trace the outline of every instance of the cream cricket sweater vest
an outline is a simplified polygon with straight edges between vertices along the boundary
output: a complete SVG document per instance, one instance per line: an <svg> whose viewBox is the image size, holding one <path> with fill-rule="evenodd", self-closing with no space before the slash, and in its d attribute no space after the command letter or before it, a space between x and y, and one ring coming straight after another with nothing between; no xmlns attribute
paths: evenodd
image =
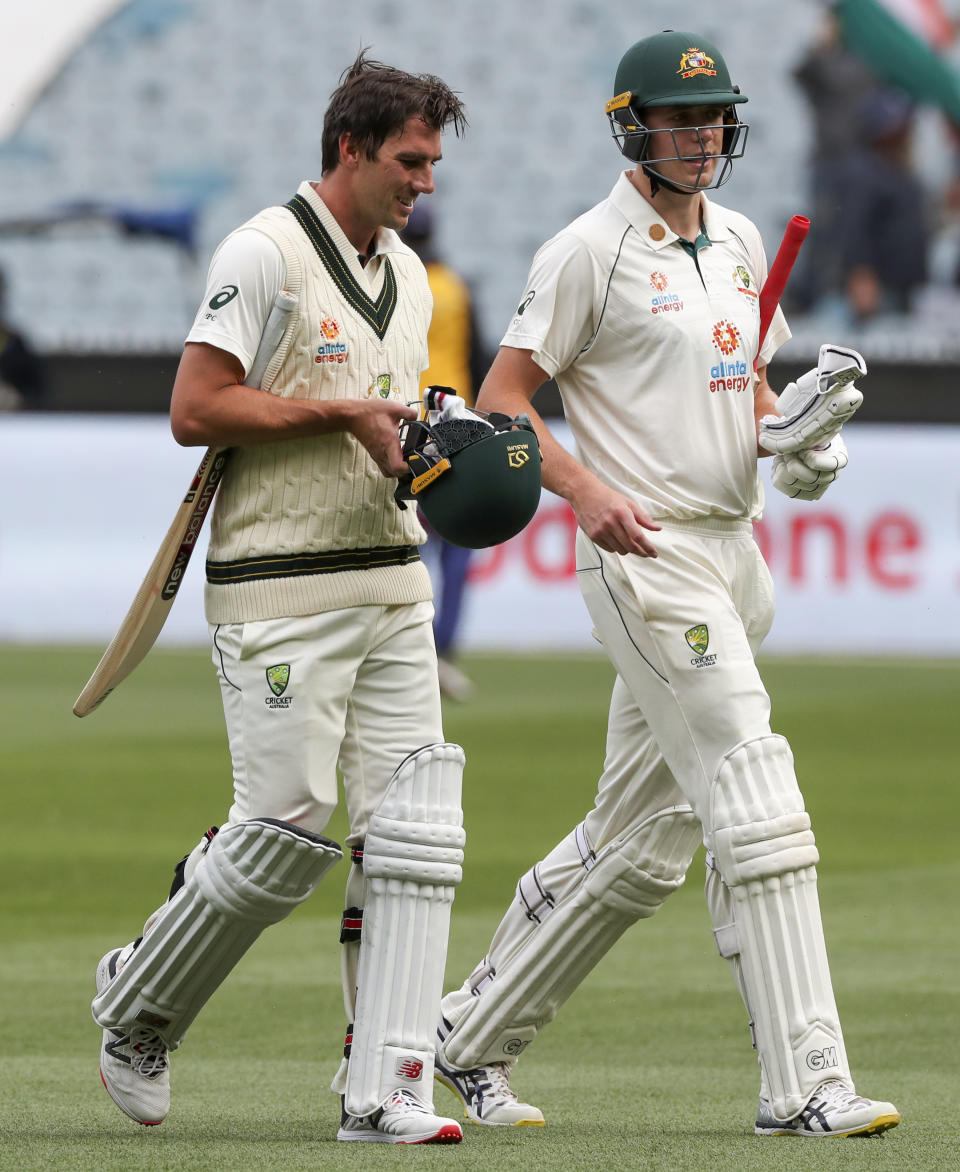
<svg viewBox="0 0 960 1172"><path fill-rule="evenodd" d="M401 511L392 497L396 482L381 475L370 455L350 433L338 433L233 449L216 502L207 564L206 611L208 622L224 623L297 616L361 605L414 603L431 598L430 579L416 549L426 537L413 508ZM346 237L309 184L303 184L290 204L262 211L245 225L266 233L279 247L286 263L285 288L300 300L262 384L265 390L282 397L318 400L381 396L410 402L419 398L419 377L425 362L431 298L424 268L414 253L391 237L393 248L381 259L372 290Z"/></svg>

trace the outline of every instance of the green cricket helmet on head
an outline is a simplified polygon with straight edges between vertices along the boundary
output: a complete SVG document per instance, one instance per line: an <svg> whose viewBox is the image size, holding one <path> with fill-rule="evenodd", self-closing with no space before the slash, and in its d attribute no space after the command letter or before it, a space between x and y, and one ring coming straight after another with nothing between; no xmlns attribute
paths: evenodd
<svg viewBox="0 0 960 1172"><path fill-rule="evenodd" d="M737 116L736 106L749 100L731 82L728 67L713 41L696 33L667 30L636 42L621 58L614 80L614 96L605 105L613 136L624 156L640 165L653 182L654 195L658 186L686 194L720 186L729 178L734 160L743 156L748 128ZM644 111L656 107L717 107L723 110L724 135L713 180L701 187L699 174L695 183L685 184L665 179L656 169L656 165L674 161L679 157L704 157L704 168L708 158L703 147L702 132L706 127L693 125L675 130L696 130L701 148L694 156L683 154L672 131L659 132L672 137L672 153L651 152L651 132L645 124Z"/></svg>
<svg viewBox="0 0 960 1172"><path fill-rule="evenodd" d="M422 420L411 421L406 428L402 449L410 471L400 477L395 497L399 506L404 509L408 500L416 500L428 525L443 539L456 546L477 549L499 544L519 533L533 517L539 503L541 488L541 456L536 433L525 414L515 418L493 413L487 415L471 412L468 418L452 418L433 423Z"/></svg>

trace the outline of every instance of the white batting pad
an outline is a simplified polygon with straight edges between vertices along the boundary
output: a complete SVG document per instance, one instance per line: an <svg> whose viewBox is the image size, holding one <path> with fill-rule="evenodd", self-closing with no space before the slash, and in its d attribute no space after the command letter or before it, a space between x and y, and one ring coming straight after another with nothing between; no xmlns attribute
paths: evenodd
<svg viewBox="0 0 960 1172"><path fill-rule="evenodd" d="M311 894L326 872L343 856L337 843L286 823L269 819L253 819L221 828L182 889L161 910L149 931L120 972L93 1001L93 1016L100 1026L126 1029L138 1022L154 1028L171 1050L177 1047L198 1012L267 925L280 921Z"/></svg>
<svg viewBox="0 0 960 1172"><path fill-rule="evenodd" d="M363 867L366 889L358 968L356 1010L343 1107L349 1115L362 1116L373 1112L396 1088L411 1089L426 1106L432 1104L435 1029L438 1020L454 890L461 879L465 834L462 826L461 789L464 754L459 745L432 744L408 756L395 773L384 796L371 818L364 844Z"/></svg>
<svg viewBox="0 0 960 1172"><path fill-rule="evenodd" d="M701 826L690 808L682 805L657 813L594 857L581 826L564 839L545 861L554 875L566 859L573 883L564 892L549 890L540 877L539 865L520 879L517 895L498 931L488 956L458 992L443 1000L444 1015L453 1025L440 1046L443 1062L462 1070L515 1059L631 924L654 914L670 894L680 886L701 839Z"/></svg>
<svg viewBox="0 0 960 1172"><path fill-rule="evenodd" d="M815 1088L827 1078L850 1078L826 954L816 881L817 849L795 776L790 748L782 737L770 735L743 743L727 755L717 774L708 843L729 899L707 889L720 953L730 959L752 1022L772 1112L780 1120L791 1118L803 1108Z"/></svg>
<svg viewBox="0 0 960 1172"><path fill-rule="evenodd" d="M859 353L851 349L825 344L820 349L818 366L785 387L778 400L778 414L761 417L758 435L760 445L769 453L788 453L811 447L836 434L862 403L863 394L853 383L867 373L866 364Z"/></svg>

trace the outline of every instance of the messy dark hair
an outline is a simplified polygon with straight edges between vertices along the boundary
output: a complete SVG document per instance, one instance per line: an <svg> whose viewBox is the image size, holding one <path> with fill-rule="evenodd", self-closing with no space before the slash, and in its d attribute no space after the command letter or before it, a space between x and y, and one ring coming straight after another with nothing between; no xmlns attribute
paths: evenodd
<svg viewBox="0 0 960 1172"><path fill-rule="evenodd" d="M339 138L349 132L354 142L368 159L374 158L385 140L392 134L402 129L409 117L420 117L431 129L443 131L451 122L457 135L461 135L467 124L464 108L460 98L439 78L430 74L413 75L367 57L367 49L362 49L354 62L343 73L325 114L322 135L322 171L325 175L339 164Z"/></svg>

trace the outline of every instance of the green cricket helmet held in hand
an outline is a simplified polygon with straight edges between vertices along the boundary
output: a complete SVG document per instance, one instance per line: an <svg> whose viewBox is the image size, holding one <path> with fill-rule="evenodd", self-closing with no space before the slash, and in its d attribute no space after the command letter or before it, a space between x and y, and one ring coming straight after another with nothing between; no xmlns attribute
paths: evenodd
<svg viewBox="0 0 960 1172"><path fill-rule="evenodd" d="M398 505L404 509L408 500L416 500L427 523L440 537L454 545L478 549L502 543L520 532L536 513L541 491L541 457L537 437L527 417L471 412L465 417L445 419L432 423L422 419L408 423L402 444L410 472L401 477L395 494Z"/></svg>
<svg viewBox="0 0 960 1172"><path fill-rule="evenodd" d="M731 81L727 66L719 50L711 40L695 33L668 30L637 41L621 58L614 80L614 96L605 105L614 140L625 157L639 164L653 181L655 194L657 185L685 193L720 186L729 178L734 160L743 156L748 128L737 116L736 106L748 100ZM678 146L674 131L661 132L660 142L667 135L672 136L673 152L664 154L662 146L651 152L651 132L645 123L644 112L655 107L685 107L717 107L723 110L724 133L720 161L712 181L702 187L697 184L676 184L659 174L655 166L684 156ZM705 127L693 126L679 129L702 131Z"/></svg>

